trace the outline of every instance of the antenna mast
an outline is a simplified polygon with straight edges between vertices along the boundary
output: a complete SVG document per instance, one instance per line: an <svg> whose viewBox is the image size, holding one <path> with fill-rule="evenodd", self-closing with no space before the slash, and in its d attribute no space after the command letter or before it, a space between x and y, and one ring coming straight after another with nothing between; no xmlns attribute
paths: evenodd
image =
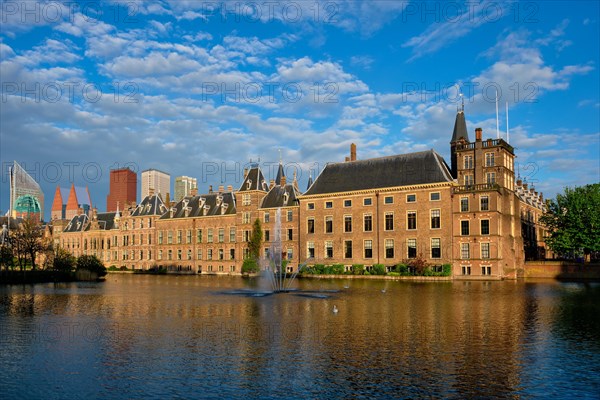
<svg viewBox="0 0 600 400"><path fill-rule="evenodd" d="M508 144L509 142L509 121L508 106L508 102L506 102L506 138Z"/></svg>
<svg viewBox="0 0 600 400"><path fill-rule="evenodd" d="M499 127L498 107L498 93L496 88L496 96L495 100L496 110L496 119L497 135L497 139L499 139L500 138Z"/></svg>

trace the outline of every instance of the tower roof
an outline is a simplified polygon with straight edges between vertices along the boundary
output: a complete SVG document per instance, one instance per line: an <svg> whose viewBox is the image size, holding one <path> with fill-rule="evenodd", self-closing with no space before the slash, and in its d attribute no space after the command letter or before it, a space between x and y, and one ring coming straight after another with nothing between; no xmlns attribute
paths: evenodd
<svg viewBox="0 0 600 400"><path fill-rule="evenodd" d="M52 207L52 211L57 211L62 212L63 202L61 191L60 187L57 185L54 198Z"/></svg>
<svg viewBox="0 0 600 400"><path fill-rule="evenodd" d="M77 197L76 190L74 184L72 184L67 202L66 209L68 211L77 211L79 207L79 203Z"/></svg>
<svg viewBox="0 0 600 400"><path fill-rule="evenodd" d="M276 185L281 185L281 180L285 175L283 166L281 162L280 161L278 168L277 176L276 177L275 181Z"/></svg>
<svg viewBox="0 0 600 400"><path fill-rule="evenodd" d="M259 166L253 166L249 171L242 184L239 190L240 192L245 191L257 190L268 191L268 186L265 180L261 170Z"/></svg>
<svg viewBox="0 0 600 400"><path fill-rule="evenodd" d="M462 136L467 142L469 141L464 112L461 110L457 112L451 143L458 141Z"/></svg>

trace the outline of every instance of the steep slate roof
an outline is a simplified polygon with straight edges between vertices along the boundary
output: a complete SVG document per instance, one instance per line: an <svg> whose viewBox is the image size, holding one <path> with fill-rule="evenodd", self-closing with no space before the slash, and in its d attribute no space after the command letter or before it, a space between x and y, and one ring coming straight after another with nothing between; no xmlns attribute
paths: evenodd
<svg viewBox="0 0 600 400"><path fill-rule="evenodd" d="M151 216L162 215L169 210L168 209L159 194L153 194L145 197L142 201L134 210L131 214L131 216Z"/></svg>
<svg viewBox="0 0 600 400"><path fill-rule="evenodd" d="M277 185L281 185L281 180L285 175L283 166L280 161L278 168L278 171L276 176L275 183Z"/></svg>
<svg viewBox="0 0 600 400"><path fill-rule="evenodd" d="M309 177L307 185L307 189L308 191L313 183L313 181L312 174L309 174Z"/></svg>
<svg viewBox="0 0 600 400"><path fill-rule="evenodd" d="M88 216L85 214L80 214L82 215L77 215L73 217L69 223L63 231L64 232L81 232L87 229Z"/></svg>
<svg viewBox="0 0 600 400"><path fill-rule="evenodd" d="M467 142L469 141L468 134L464 112L463 111L459 111L456 116L454 128L451 142L457 142L462 136Z"/></svg>
<svg viewBox="0 0 600 400"><path fill-rule="evenodd" d="M106 212L104 213L98 213L97 215L97 219L100 229L105 230L109 230L114 228L114 220L116 213L114 212Z"/></svg>
<svg viewBox="0 0 600 400"><path fill-rule="evenodd" d="M327 164L310 188L304 195L312 195L381 188L444 182L452 182L449 167L441 156L433 150L350 162Z"/></svg>
<svg viewBox="0 0 600 400"><path fill-rule="evenodd" d="M275 185L268 193L264 198L262 203L261 208L270 208L283 207L297 205L297 198L299 194L293 184L286 184L285 186Z"/></svg>
<svg viewBox="0 0 600 400"><path fill-rule="evenodd" d="M162 220L169 219L204 216L236 214L235 196L230 192L224 192L222 193L213 193L195 196L189 196L185 197L173 207L173 213L171 216L171 210L169 210L159 218ZM186 213L186 207L187 209L187 216Z"/></svg>
<svg viewBox="0 0 600 400"><path fill-rule="evenodd" d="M244 180L239 190L239 192L255 190L261 190L266 191L268 190L268 186L263 175L261 169L257 166L253 166L250 170Z"/></svg>

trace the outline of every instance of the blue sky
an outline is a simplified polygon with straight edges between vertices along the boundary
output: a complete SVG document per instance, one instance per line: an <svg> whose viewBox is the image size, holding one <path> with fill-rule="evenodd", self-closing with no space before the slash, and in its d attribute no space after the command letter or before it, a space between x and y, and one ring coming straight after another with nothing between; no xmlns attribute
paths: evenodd
<svg viewBox="0 0 600 400"><path fill-rule="evenodd" d="M195 1L183 0L102 2L18 1L1 2L0 60L2 91L0 118L0 160L2 164L0 211L9 209L7 166L16 159L40 182L45 193L47 218L56 186L89 185L93 201L100 211L105 210L110 168L128 166L140 171L152 167L177 175L198 177L199 192L207 192L209 184L240 184L244 165L259 159L268 176L281 157L290 176L296 168L302 190L310 173L317 174L328 161L342 161L355 141L360 159L434 148L449 161L449 143L461 91L464 95L467 125L472 139L475 127L482 126L485 137L496 137L495 94L498 89L501 136L506 137L505 106L509 107L510 143L516 147L518 173L550 197L566 186L600 181L599 1L492 2L327 1Z"/></svg>

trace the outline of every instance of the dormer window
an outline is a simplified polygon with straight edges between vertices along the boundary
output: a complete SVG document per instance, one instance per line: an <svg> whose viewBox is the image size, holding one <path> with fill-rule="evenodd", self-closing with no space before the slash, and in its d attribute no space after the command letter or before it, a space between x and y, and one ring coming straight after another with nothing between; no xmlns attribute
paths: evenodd
<svg viewBox="0 0 600 400"><path fill-rule="evenodd" d="M206 202L206 199L202 197L199 200L199 208L203 208Z"/></svg>
<svg viewBox="0 0 600 400"><path fill-rule="evenodd" d="M189 200L187 199L183 199L182 204L183 202L183 207L186 208L189 202Z"/></svg>
<svg viewBox="0 0 600 400"><path fill-rule="evenodd" d="M223 201L223 196L220 194L219 194L216 199L216 203L218 207Z"/></svg>
<svg viewBox="0 0 600 400"><path fill-rule="evenodd" d="M210 209L210 205L204 205L205 216L207 213L208 215L208 213Z"/></svg>
<svg viewBox="0 0 600 400"><path fill-rule="evenodd" d="M170 211L170 218L174 218L173 217L176 212L176 208L175 207L171 207L169 211Z"/></svg>
<svg viewBox="0 0 600 400"><path fill-rule="evenodd" d="M283 204L286 205L287 205L289 198L289 193L287 192L286 191L283 195Z"/></svg>
<svg viewBox="0 0 600 400"><path fill-rule="evenodd" d="M227 203L223 203L221 206L221 214L225 214L226 211L228 207L228 204Z"/></svg>
<svg viewBox="0 0 600 400"><path fill-rule="evenodd" d="M185 217L188 217L191 210L191 207L185 207L184 209L184 213Z"/></svg>
<svg viewBox="0 0 600 400"><path fill-rule="evenodd" d="M253 180L249 179L247 181L247 190L250 190L251 189L252 181Z"/></svg>

